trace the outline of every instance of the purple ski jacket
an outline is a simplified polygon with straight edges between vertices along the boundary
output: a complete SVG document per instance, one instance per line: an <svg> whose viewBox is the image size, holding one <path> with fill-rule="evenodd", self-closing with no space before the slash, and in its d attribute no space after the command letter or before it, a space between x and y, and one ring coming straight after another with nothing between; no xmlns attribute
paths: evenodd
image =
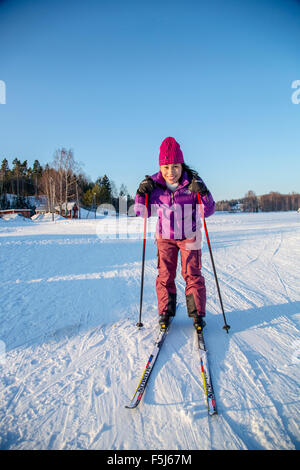
<svg viewBox="0 0 300 470"><path fill-rule="evenodd" d="M160 238L184 240L195 237L201 229L201 216L196 192L189 191L188 186L191 182L186 172L184 171L179 184L174 193L168 188L164 179L160 171L151 177L156 184L154 190L150 193L148 203L148 217L153 216L158 216L156 231L156 235ZM201 198L204 206L204 216L207 217L213 214L215 210L215 203L210 193L208 195ZM145 204L145 197L137 193L135 199L135 213L139 216L144 216Z"/></svg>

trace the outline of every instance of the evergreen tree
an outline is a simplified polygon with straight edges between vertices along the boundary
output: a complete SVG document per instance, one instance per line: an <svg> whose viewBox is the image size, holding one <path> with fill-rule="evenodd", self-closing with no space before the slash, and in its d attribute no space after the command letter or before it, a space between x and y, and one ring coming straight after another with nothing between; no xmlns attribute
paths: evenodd
<svg viewBox="0 0 300 470"><path fill-rule="evenodd" d="M99 187L99 193L97 190L97 204L111 203L112 201L112 191L110 181L106 173L103 177L99 177L96 181L96 185L94 185Z"/></svg>
<svg viewBox="0 0 300 470"><path fill-rule="evenodd" d="M5 157L2 161L0 171L0 193L2 196L3 192L5 195L7 192L8 181L9 173L9 166L8 161Z"/></svg>
<svg viewBox="0 0 300 470"><path fill-rule="evenodd" d="M43 169L38 160L36 159L34 162L32 170L32 175L34 183L35 193L35 197L39 196L38 195L38 187L40 179L41 178L43 173Z"/></svg>
<svg viewBox="0 0 300 470"><path fill-rule="evenodd" d="M19 198L20 192L20 187L21 169L21 162L19 159L15 158L12 163L14 163L13 164L12 172L13 178L16 182L16 189L17 199Z"/></svg>

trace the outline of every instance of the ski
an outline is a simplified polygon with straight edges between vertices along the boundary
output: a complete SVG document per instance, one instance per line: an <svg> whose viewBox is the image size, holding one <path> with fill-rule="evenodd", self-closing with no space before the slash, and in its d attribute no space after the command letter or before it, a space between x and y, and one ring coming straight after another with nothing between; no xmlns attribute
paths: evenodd
<svg viewBox="0 0 300 470"><path fill-rule="evenodd" d="M208 351L206 348L203 334L203 330L199 330L201 331L196 331L197 338L197 342L200 356L200 365L203 382L204 392L205 393L207 409L210 416L217 414L217 408L216 403L211 377L209 366L208 355Z"/></svg>
<svg viewBox="0 0 300 470"><path fill-rule="evenodd" d="M160 351L163 343L169 330L170 325L166 328L160 330L154 345L153 351L150 355L137 388L129 405L126 405L125 408L132 409L137 407L141 401L143 396L150 376Z"/></svg>
<svg viewBox="0 0 300 470"><path fill-rule="evenodd" d="M201 373L203 381L203 385L208 413L211 416L217 414L217 410L216 401L213 388L209 366L208 357L208 352L206 348L202 329L201 331L196 331L198 348L200 356L200 361ZM140 403L144 394L150 376L162 346L171 325L167 327L169 328L161 329L154 344L154 347L149 357L143 372L141 378L129 405L126 405L125 408L130 409L136 408Z"/></svg>

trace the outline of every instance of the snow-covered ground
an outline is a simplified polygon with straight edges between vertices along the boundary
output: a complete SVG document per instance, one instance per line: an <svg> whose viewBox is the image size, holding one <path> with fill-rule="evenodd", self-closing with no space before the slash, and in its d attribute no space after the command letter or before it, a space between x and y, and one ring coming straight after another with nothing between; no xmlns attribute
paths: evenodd
<svg viewBox="0 0 300 470"><path fill-rule="evenodd" d="M216 214L207 221L228 322L231 326L229 334L225 333L210 260L206 242L203 249L203 268L208 292L206 337L219 415L208 419L205 403L193 328L185 308L184 283L181 277L179 263L177 280L179 308L140 407L135 410L124 409L134 392L152 347L157 327L157 316L155 286L156 270L156 246L153 238L147 240L143 313L144 328L137 330L141 266L142 242L134 235L142 229L143 220L123 217L118 220L120 235L118 239L113 234L117 228L112 218L69 220L38 218L34 220L25 220L18 216L0 219L0 296L0 448L5 449L177 449L300 449L299 415L300 341L299 329L300 313L300 214L292 213Z"/></svg>

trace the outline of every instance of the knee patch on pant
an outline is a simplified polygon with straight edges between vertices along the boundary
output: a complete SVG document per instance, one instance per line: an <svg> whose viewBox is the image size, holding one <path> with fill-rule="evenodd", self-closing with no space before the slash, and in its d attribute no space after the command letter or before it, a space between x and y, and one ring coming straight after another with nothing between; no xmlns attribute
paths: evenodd
<svg viewBox="0 0 300 470"><path fill-rule="evenodd" d="M169 293L169 297L167 309L167 314L170 316L175 316L176 310L176 294L172 293Z"/></svg>
<svg viewBox="0 0 300 470"><path fill-rule="evenodd" d="M190 317L194 317L196 314L197 316L197 311L195 302L193 294L189 294L187 295L186 296L186 301L188 316Z"/></svg>

